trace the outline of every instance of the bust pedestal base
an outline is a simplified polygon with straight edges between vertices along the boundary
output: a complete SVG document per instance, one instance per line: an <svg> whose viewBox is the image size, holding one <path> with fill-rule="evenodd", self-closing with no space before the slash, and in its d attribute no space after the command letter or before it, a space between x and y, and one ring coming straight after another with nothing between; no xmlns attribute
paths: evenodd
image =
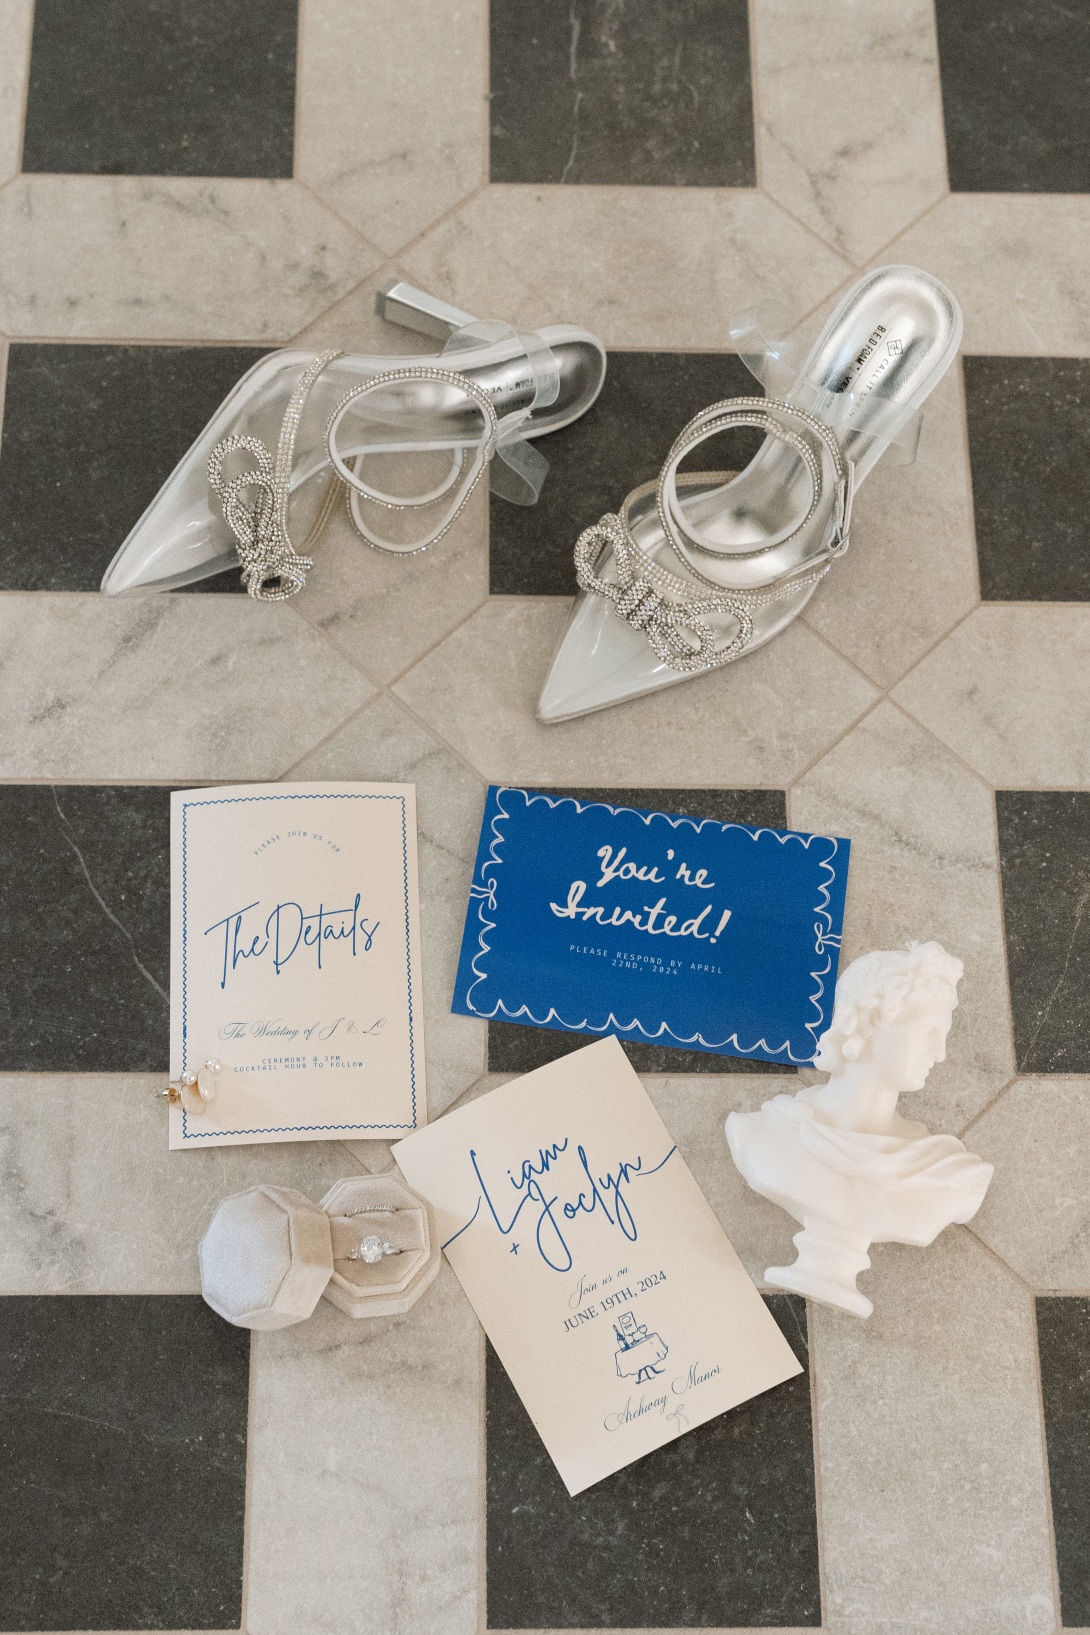
<svg viewBox="0 0 1090 1635"><path fill-rule="evenodd" d="M802 1230L792 1239L799 1252L797 1261L792 1266L767 1268L764 1280L771 1285L789 1290L824 1305L847 1311L862 1318L870 1317L874 1304L856 1288L856 1279L859 1273L869 1268L871 1264L868 1252L870 1240L824 1222L806 1219Z"/></svg>

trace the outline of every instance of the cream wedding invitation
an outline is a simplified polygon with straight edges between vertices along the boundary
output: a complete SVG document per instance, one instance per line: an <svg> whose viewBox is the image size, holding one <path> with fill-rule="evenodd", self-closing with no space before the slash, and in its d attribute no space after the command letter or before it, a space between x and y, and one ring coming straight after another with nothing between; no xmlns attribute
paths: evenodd
<svg viewBox="0 0 1090 1635"><path fill-rule="evenodd" d="M176 1105L170 1107L170 1147L192 1149L237 1143L400 1136L426 1123L419 945L414 787L408 785L339 783L251 785L180 791L172 794L171 1077L198 1070L209 1057L219 1061L214 1098L199 1117Z"/></svg>
<svg viewBox="0 0 1090 1635"><path fill-rule="evenodd" d="M802 1371L615 1038L607 1038L497 1089L398 1144L394 1153L408 1184L435 1206L444 1250L571 1494L576 1494L657 1447Z"/></svg>

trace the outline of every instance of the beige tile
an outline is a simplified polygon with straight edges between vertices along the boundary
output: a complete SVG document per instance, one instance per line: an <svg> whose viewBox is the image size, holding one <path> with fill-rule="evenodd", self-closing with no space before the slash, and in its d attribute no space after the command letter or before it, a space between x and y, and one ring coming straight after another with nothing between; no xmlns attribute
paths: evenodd
<svg viewBox="0 0 1090 1635"><path fill-rule="evenodd" d="M341 1142L322 1142L167 1152L166 1106L156 1094L167 1078L163 1075L6 1075L0 1078L0 1287L2 1294L153 1293L200 1293L197 1247L220 1200L264 1181L295 1187L317 1200L340 1177L358 1173L359 1166Z"/></svg>
<svg viewBox="0 0 1090 1635"><path fill-rule="evenodd" d="M0 778L254 780L275 779L374 694L369 682L285 605L258 604L242 596L164 595L117 601L93 595L7 595L0 598L0 717L6 723L0 750Z"/></svg>
<svg viewBox="0 0 1090 1635"><path fill-rule="evenodd" d="M1054 1606L1032 1299L1027 1289L963 1228L952 1227L925 1250L884 1244L872 1248L873 1270L860 1278L877 1307L868 1321L810 1305L811 1347L816 1369L816 1403L826 1628L836 1635L1044 1635L1059 1623Z"/></svg>
<svg viewBox="0 0 1090 1635"><path fill-rule="evenodd" d="M255 1335L250 1420L251 1486L248 1505L247 1635L477 1635L480 1344L478 1323L452 1272L444 1262L437 1280L405 1317L352 1320L322 1300L313 1318L283 1331Z"/></svg>
<svg viewBox="0 0 1090 1635"><path fill-rule="evenodd" d="M488 11L486 0L461 0L440 7L423 0L374 0L362 11L356 0L308 0L302 11L295 174L388 254L409 241L487 178L487 51Z"/></svg>
<svg viewBox="0 0 1090 1635"><path fill-rule="evenodd" d="M1090 610L1079 604L981 605L898 685L892 696L993 784L1005 788L1076 787L1090 782Z"/></svg>
<svg viewBox="0 0 1090 1635"><path fill-rule="evenodd" d="M494 781L632 785L643 783L782 787L856 719L877 696L871 685L798 621L764 648L737 663L648 697L560 725L544 726L536 720L537 701L570 605L561 598L494 598L396 684L394 691L485 776Z"/></svg>
<svg viewBox="0 0 1090 1635"><path fill-rule="evenodd" d="M948 1233L929 1251L886 1248L887 1286L901 1308L862 1325L819 1308L810 1312L821 1369L817 1390L829 1630L836 1632L966 1631L970 1635L1052 1631L1058 1623L1053 1597L1030 1300L1014 1280L961 1234ZM933 1257L927 1273L907 1261L916 1252Z"/></svg>
<svg viewBox="0 0 1090 1635"><path fill-rule="evenodd" d="M33 0L6 0L0 10L0 186L18 171L22 145L24 107L28 77Z"/></svg>
<svg viewBox="0 0 1090 1635"><path fill-rule="evenodd" d="M749 190L491 185L404 253L402 259L413 281L481 316L496 316L523 327L563 321L583 325L616 347L730 349L730 315L767 296L777 296L793 313L806 313L846 279L852 269L843 259L764 196Z"/></svg>
<svg viewBox="0 0 1090 1635"><path fill-rule="evenodd" d="M752 19L759 176L763 188L849 260L860 266L947 190L945 152L933 8L929 0L851 0L833 7L800 6L796 0L755 0Z"/></svg>
<svg viewBox="0 0 1090 1635"><path fill-rule="evenodd" d="M821 583L802 617L884 688L893 685L978 599L977 563L961 380L957 368L949 373L928 399L917 462L909 467L879 465L867 478L853 505L852 548Z"/></svg>
<svg viewBox="0 0 1090 1635"><path fill-rule="evenodd" d="M0 193L0 329L12 336L226 340L282 343L379 265L382 256L306 189L290 181L187 178L30 175L17 178Z"/></svg>
<svg viewBox="0 0 1090 1635"><path fill-rule="evenodd" d="M965 1139L971 1147L995 1166L995 1175L981 1209L971 1222L971 1230L1034 1289L1090 1292L1090 1178L1085 1157L1090 1147L1090 1077L1020 1079L970 1127Z"/></svg>
<svg viewBox="0 0 1090 1635"><path fill-rule="evenodd" d="M1014 1074L1013 1046L1007 987L992 795L983 784L920 728L888 702L880 705L789 792L789 817L792 827L847 836L852 842L841 967L871 948L899 948L909 939L939 941L966 965L945 1061L934 1068L924 1090L902 1101L903 1115L928 1122L936 1133L959 1131Z"/></svg>
<svg viewBox="0 0 1090 1635"><path fill-rule="evenodd" d="M1004 355L1090 356L1090 287L1084 274L1090 255L1090 196L1076 195L962 194L952 194L884 251L881 261L915 264L946 281L962 305L965 319L964 352Z"/></svg>
<svg viewBox="0 0 1090 1635"><path fill-rule="evenodd" d="M379 290L404 277L403 270L392 262L385 262L338 301L318 314L292 341L292 347L312 347L316 351L335 349L368 355L397 357L433 353L440 349L441 343L410 329L379 317L375 310L376 296Z"/></svg>
<svg viewBox="0 0 1090 1635"><path fill-rule="evenodd" d="M348 780L409 782L416 786L426 1063L429 1118L439 1114L481 1075L485 1065L486 1024L478 1019L452 1014L450 1008L485 796L484 785L392 699L382 697L290 772L292 780ZM375 1163L387 1168L380 1151L364 1156L362 1148L388 1149L388 1143L352 1143L370 1168Z"/></svg>
<svg viewBox="0 0 1090 1635"><path fill-rule="evenodd" d="M751 1190L734 1166L723 1130L728 1113L753 1111L779 1093L792 1094L802 1086L795 1076L734 1075L641 1077L648 1094L750 1276L761 1285L765 1269L795 1259L791 1238L800 1229L786 1212Z"/></svg>
<svg viewBox="0 0 1090 1635"><path fill-rule="evenodd" d="M346 509L338 508L316 551L316 567L294 605L296 611L371 675L383 682L393 679L441 640L488 597L488 494L482 481L448 534L431 549L400 557L372 548L352 527Z"/></svg>

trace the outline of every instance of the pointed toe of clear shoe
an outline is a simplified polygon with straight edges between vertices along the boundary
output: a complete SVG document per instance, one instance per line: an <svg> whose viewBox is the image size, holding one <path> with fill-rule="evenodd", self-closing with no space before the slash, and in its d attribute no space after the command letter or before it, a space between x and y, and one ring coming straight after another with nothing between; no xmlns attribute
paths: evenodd
<svg viewBox="0 0 1090 1635"><path fill-rule="evenodd" d="M800 369L789 364L784 345L760 341L753 356L745 356L756 329L749 316L736 334L745 361L770 392L767 397L727 399L700 413L678 436L657 481L630 493L618 515L608 515L581 535L574 554L580 589L541 694L537 715L543 723L557 723L673 686L734 661L768 642L800 613L821 580L849 544L853 493L880 457L895 444L914 458L920 406L950 366L961 340L961 313L946 286L915 268L894 265L868 273L841 301ZM763 430L765 441L743 472L678 474L681 462L709 438L736 425Z"/></svg>
<svg viewBox="0 0 1090 1635"><path fill-rule="evenodd" d="M393 358L283 350L267 355L240 380L129 533L105 572L100 590L113 597L174 590L240 566L247 589L262 600L283 600L301 588L312 562L307 555L339 498L346 498L353 525L369 546L402 555L424 549L442 537L490 462L492 488L515 503L533 504L549 466L530 441L577 420L595 400L604 381L606 358L601 340L576 326L558 325L523 334L507 325L480 321L401 282L378 293L378 315L444 342L442 352ZM362 460L376 454L410 463L419 455L450 457L449 475L428 493L408 499L381 491L362 480ZM419 539L405 543L380 537L369 517L445 503L439 523ZM297 490L317 477L324 494L306 541L297 551L288 537L288 503Z"/></svg>

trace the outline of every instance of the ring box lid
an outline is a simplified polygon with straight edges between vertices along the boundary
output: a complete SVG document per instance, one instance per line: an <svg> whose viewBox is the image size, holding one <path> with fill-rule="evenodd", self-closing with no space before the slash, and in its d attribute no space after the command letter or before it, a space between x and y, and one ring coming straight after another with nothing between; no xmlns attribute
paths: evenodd
<svg viewBox="0 0 1090 1635"><path fill-rule="evenodd" d="M311 1316L332 1274L333 1262L329 1219L320 1206L293 1189L264 1184L222 1201L200 1246L202 1293L207 1303L230 1322L255 1329L278 1329Z"/></svg>

